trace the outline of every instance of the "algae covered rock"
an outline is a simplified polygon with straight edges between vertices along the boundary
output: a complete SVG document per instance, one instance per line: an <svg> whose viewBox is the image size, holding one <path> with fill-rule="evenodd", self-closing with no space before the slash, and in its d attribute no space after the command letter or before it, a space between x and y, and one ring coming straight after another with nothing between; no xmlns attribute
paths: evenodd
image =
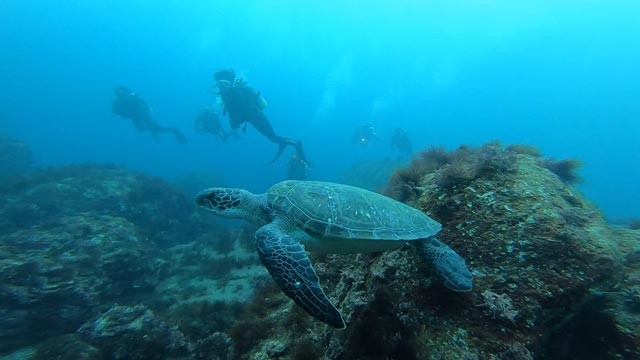
<svg viewBox="0 0 640 360"><path fill-rule="evenodd" d="M83 325L78 331L88 343L93 344L98 347L111 358L120 359L165 359L169 357L184 356L192 352L192 346L175 326L171 326L155 315L153 311L142 305L134 306L114 306L94 320Z"/></svg>
<svg viewBox="0 0 640 360"><path fill-rule="evenodd" d="M617 353L627 359L640 359L640 230L616 229L614 233L624 247L623 252L625 256L620 281L593 292L589 302L583 309L583 314L598 319L591 324L591 328L576 329L582 331L591 331L595 329L616 330L608 336L600 339L599 345L609 348L618 349ZM584 324L577 323L578 328ZM566 331L571 329L560 329Z"/></svg>
<svg viewBox="0 0 640 360"><path fill-rule="evenodd" d="M107 165L75 165L48 168L37 171L0 187L0 194L7 200L0 204L0 231L7 232L43 223L60 216L89 212L96 214L123 217L135 225L142 235L146 236L159 245L166 246L193 241L203 232L212 228L213 223L209 221L201 221L195 210L191 199L173 185L156 177L133 173L122 167Z"/></svg>
<svg viewBox="0 0 640 360"><path fill-rule="evenodd" d="M628 293L633 281L627 276L628 284L619 289L614 286L625 280L624 273L638 235L622 236L608 226L598 209L581 195L577 189L546 167L540 156L491 143L480 148L464 147L452 152L436 149L421 153L408 169L392 179L388 189L402 189L395 193L443 224L443 231L437 236L466 259L475 276L474 289L469 293L455 293L447 290L436 281L432 270L409 247L377 255L327 255L312 260L330 299L337 304L347 323L347 330L335 331L301 313L291 301L284 300L262 316L254 310L251 316L235 325L238 330L249 324L256 329L268 323L270 331L255 334L251 342L235 343L238 358L250 359L264 352L265 343L276 340L285 344L281 359L295 359L302 350L296 344L315 344L311 351L328 359L512 359L552 358L557 359L593 358L598 359L621 358L634 359L640 356L635 337L620 328L633 329L632 321L610 314L610 304L624 291L627 305L635 298ZM277 293L257 297L251 308L266 307L281 296ZM240 331L232 329L231 334L241 340ZM612 294L601 301L603 293Z"/></svg>
<svg viewBox="0 0 640 360"><path fill-rule="evenodd" d="M35 360L62 359L87 360L91 360L103 358L100 350L81 340L77 334L65 334L65 335L49 337L37 344L18 349L0 358L3 359L31 359Z"/></svg>
<svg viewBox="0 0 640 360"><path fill-rule="evenodd" d="M164 315L167 320L178 325L185 335L195 340L203 339L215 332L226 332L233 325L246 302L252 299L261 283L271 278L261 264L253 247L253 230L232 230L212 233L210 239L172 247L164 251L164 259L166 260L165 275L154 289L152 300L154 310ZM245 242L251 242L251 249L245 249ZM229 243L225 247L218 245L219 242ZM211 343L207 341L202 345L208 347Z"/></svg>
<svg viewBox="0 0 640 360"><path fill-rule="evenodd" d="M2 309L0 313L0 351L14 348L22 342L27 343L38 340L45 336L75 331L86 319L97 312L101 303L117 299L121 301L151 290L158 281L159 264L154 258L153 246L147 239L141 238L132 224L122 218L85 214L60 218L54 222L42 224L33 228L18 231L0 236L0 302Z"/></svg>
<svg viewBox="0 0 640 360"><path fill-rule="evenodd" d="M241 307L239 300L245 301L253 295L253 288L260 277L256 270L263 271L253 250L247 251L249 241L243 231L222 229L209 218L201 220L190 197L170 184L154 177L132 173L121 167L106 165L81 165L49 168L15 178L0 185L0 191L7 201L0 203L0 311L0 354L38 359L61 358L178 358L211 358L211 351L225 348L224 336L210 337L213 332L221 334L229 329ZM122 344L112 343L100 328L90 328L100 313L112 334L119 336ZM74 336L81 326L83 337ZM233 351L228 340L227 353Z"/></svg>

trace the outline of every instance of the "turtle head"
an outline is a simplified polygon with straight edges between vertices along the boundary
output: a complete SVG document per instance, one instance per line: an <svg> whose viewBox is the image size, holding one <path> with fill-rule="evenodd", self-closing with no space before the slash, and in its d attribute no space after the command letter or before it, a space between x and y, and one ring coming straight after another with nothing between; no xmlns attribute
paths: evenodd
<svg viewBox="0 0 640 360"><path fill-rule="evenodd" d="M197 193L195 201L196 205L221 217L241 219L249 221L253 223L264 224L264 208L261 204L262 198L243 189L227 188L210 188Z"/></svg>

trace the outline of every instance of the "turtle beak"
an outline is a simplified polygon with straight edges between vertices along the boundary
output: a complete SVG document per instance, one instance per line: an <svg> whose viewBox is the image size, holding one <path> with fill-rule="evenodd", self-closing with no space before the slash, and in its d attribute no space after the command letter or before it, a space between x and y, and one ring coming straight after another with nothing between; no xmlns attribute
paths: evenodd
<svg viewBox="0 0 640 360"><path fill-rule="evenodd" d="M204 208L208 210L213 210L214 208L212 202L208 199L212 192L211 189L207 189L200 192L196 195L195 202L197 206Z"/></svg>

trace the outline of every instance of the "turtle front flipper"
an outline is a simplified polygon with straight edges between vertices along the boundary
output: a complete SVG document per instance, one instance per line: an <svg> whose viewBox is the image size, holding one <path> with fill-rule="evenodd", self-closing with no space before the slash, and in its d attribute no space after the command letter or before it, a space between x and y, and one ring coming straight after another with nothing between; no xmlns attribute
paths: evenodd
<svg viewBox="0 0 640 360"><path fill-rule="evenodd" d="M448 246L441 242L435 237L430 238L420 241L418 246L425 257L432 262L435 267L437 274L444 286L451 290L461 292L466 292L472 289L473 278L472 274L467 267L464 259Z"/></svg>
<svg viewBox="0 0 640 360"><path fill-rule="evenodd" d="M260 228L256 233L256 243L259 257L275 281L285 294L292 299L307 312L317 319L331 326L338 328L344 328L345 324L339 312L327 297L319 284L319 280L304 248L299 242L284 233L274 222Z"/></svg>

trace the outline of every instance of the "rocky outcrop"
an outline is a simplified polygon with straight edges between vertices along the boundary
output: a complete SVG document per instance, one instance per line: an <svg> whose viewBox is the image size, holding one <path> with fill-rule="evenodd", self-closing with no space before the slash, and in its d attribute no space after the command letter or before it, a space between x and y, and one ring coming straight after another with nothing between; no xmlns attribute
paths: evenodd
<svg viewBox="0 0 640 360"><path fill-rule="evenodd" d="M154 257L153 245L139 235L131 223L122 218L81 214L59 218L55 221L2 236L0 247L0 302L2 309L0 313L0 351L5 351L23 342L27 344L49 336L71 332L100 310L101 304L116 300L125 301L153 289L158 280L160 265Z"/></svg>
<svg viewBox="0 0 640 360"><path fill-rule="evenodd" d="M159 178L131 172L122 167L105 165L75 165L43 169L0 186L0 193L6 201L0 203L0 231L5 233L51 221L57 217L86 212L99 215L107 215L125 218L134 225L141 234L160 246L165 247L197 240L203 233L214 229L215 222L208 218L204 222L193 205L192 199L177 188Z"/></svg>
<svg viewBox="0 0 640 360"><path fill-rule="evenodd" d="M95 165L49 168L2 183L0 191L5 201L0 204L0 350L10 358L61 359L387 359L640 359L640 233L636 230L609 227L598 210L572 184L576 162L544 160L529 147L502 147L496 143L477 148L463 147L450 153L436 148L420 153L408 167L395 172L384 192L419 208L444 225L438 237L464 257L475 276L473 292L456 294L441 286L432 270L411 247L378 254L312 256L313 263L326 292L343 314L348 328L338 331L310 317L279 291L255 256L252 227L223 229L209 215L198 213L188 196L163 181L113 166Z"/></svg>
<svg viewBox="0 0 640 360"><path fill-rule="evenodd" d="M265 343L279 340L285 349L278 359L298 359L301 352L314 354L330 359L531 359L535 358L578 359L640 358L633 320L605 304L618 302L630 312L635 300L633 275L625 274L636 259L640 235L636 232L610 229L597 208L582 196L576 188L548 168L540 157L519 147L504 149L498 144L488 144L480 149L466 147L449 154L437 150L421 154L425 162L407 170L412 182L391 184L403 190L397 193L444 225L438 237L464 257L475 276L474 290L469 293L453 293L435 281L433 272L410 248L374 255L334 255L314 258L314 264L325 290L346 317L347 329L339 331L313 320L276 291L256 298L253 308L261 306L273 308L262 316L255 310L235 327L260 328L263 321L271 325L270 331L235 349L239 359L265 359ZM273 309L274 297L280 301Z"/></svg>
<svg viewBox="0 0 640 360"><path fill-rule="evenodd" d="M192 346L176 326L172 326L156 316L153 311L142 305L130 306L119 306L115 305L96 319L85 324L78 331L86 342L100 348L104 354L108 354L108 358L123 359L165 359L170 357L185 356L192 352Z"/></svg>

